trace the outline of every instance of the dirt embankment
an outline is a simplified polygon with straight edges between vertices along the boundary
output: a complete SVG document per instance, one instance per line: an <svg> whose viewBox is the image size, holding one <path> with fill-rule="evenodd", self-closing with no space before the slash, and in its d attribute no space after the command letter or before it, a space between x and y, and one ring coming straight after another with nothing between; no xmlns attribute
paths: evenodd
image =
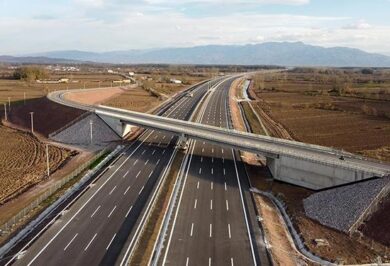
<svg viewBox="0 0 390 266"><path fill-rule="evenodd" d="M72 121L86 111L68 107L55 103L45 97L33 99L26 101L26 104L22 104L16 105L12 108L9 115L9 119L11 123L23 129L30 130L31 128L31 119L30 112L34 112L33 118L34 122L34 132L42 135L46 137L51 133L60 128L66 124Z"/></svg>
<svg viewBox="0 0 390 266"><path fill-rule="evenodd" d="M261 190L271 192L284 202L286 205L287 212L292 220L295 228L301 236L307 248L313 253L319 256L338 263L351 264L374 263L380 255L383 262L386 251L383 247L377 250L373 249L351 237L345 233L332 229L322 225L317 222L312 220L305 215L302 200L310 195L314 192L307 189L298 187L284 183L273 181L269 172L266 168L261 171L259 167L251 165L247 165L247 170L253 186ZM326 245L321 245L317 244L316 239L321 239L325 240Z"/></svg>
<svg viewBox="0 0 390 266"><path fill-rule="evenodd" d="M367 236L373 239L386 246L390 247L390 196L386 197L380 204L378 210L371 216L369 220L365 222L359 230L363 232Z"/></svg>

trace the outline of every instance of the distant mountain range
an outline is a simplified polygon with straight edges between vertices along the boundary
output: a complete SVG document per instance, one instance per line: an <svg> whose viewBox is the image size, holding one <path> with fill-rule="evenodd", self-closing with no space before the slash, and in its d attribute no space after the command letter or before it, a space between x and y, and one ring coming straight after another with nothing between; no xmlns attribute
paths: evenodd
<svg viewBox="0 0 390 266"><path fill-rule="evenodd" d="M390 56L365 52L361 50L344 47L340 47L326 48L318 46L308 45L301 42L267 42L269 43L241 45L215 45L199 46L188 48L170 48L147 50L135 50L104 52L100 53L80 51L55 51L28 55L30 59L33 57L68 60L72 61L88 61L104 63L122 63L127 64L150 63L175 64L209 64L262 65L303 66L331 66L340 67L344 66L371 67L390 67Z"/></svg>
<svg viewBox="0 0 390 266"><path fill-rule="evenodd" d="M71 64L82 63L82 62L75 60L57 58L53 58L41 56L21 56L23 57L18 56L14 56L0 55L0 62L14 64L21 64L25 63L30 64Z"/></svg>

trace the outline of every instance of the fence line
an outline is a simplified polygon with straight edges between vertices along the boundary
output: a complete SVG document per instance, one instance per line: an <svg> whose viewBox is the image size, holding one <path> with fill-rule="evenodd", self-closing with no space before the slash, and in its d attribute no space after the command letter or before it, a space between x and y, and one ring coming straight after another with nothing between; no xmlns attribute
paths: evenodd
<svg viewBox="0 0 390 266"><path fill-rule="evenodd" d="M61 188L71 180L87 169L93 162L104 154L108 149L103 149L97 154L88 161L84 163L78 167L65 177L58 181L42 194L38 197L26 207L0 226L0 234L6 234L11 232L13 227L24 219L30 212L36 208L44 201L54 194L57 190Z"/></svg>

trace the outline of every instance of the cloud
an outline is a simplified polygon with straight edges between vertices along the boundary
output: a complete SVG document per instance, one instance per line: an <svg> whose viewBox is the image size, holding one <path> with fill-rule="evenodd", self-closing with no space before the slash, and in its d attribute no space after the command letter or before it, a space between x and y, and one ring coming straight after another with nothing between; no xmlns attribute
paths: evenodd
<svg viewBox="0 0 390 266"><path fill-rule="evenodd" d="M236 44L257 43L271 41L301 41L312 44L326 46L347 46L359 48L371 51L386 51L386 44L390 42L390 26L369 25L366 21L353 19L349 17L327 16L313 16L282 14L262 14L251 12L222 14L197 17L187 15L180 10L163 6L145 4L144 0L135 0L131 6L124 0L72 0L78 3L77 8L64 12L65 16L47 17L40 15L29 18L0 17L0 33L2 53L26 53L53 50L78 49L92 51L101 51L190 46L213 44ZM246 0L253 2L267 2L302 3L308 1L294 0ZM167 2L169 0L148 0L153 1ZM214 3L220 0L209 0ZM232 3L236 0L226 0ZM52 19L49 24L46 19ZM116 9L111 7L117 5ZM186 2L191 0L182 0Z"/></svg>
<svg viewBox="0 0 390 266"><path fill-rule="evenodd" d="M372 28L372 25L371 25L364 20L360 20L356 22L343 27L344 29L357 30L361 30L368 29Z"/></svg>
<svg viewBox="0 0 390 266"><path fill-rule="evenodd" d="M309 4L311 0L180 0L176 1L166 0L146 0L144 1L150 4L171 4L169 5L176 4L193 3L214 4L245 4L249 3L252 4L269 4L294 5L298 5Z"/></svg>
<svg viewBox="0 0 390 266"><path fill-rule="evenodd" d="M99 8L104 6L104 4L108 1L102 0L74 0L75 3L82 6L89 7Z"/></svg>

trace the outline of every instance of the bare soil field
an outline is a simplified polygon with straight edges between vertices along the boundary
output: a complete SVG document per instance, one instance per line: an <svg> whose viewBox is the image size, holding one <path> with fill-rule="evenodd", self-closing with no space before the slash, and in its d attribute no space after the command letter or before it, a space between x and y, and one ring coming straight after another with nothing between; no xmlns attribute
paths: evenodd
<svg viewBox="0 0 390 266"><path fill-rule="evenodd" d="M22 132L2 126L0 126L0 139L3 140L0 152L0 204L1 204L44 179L46 174L46 160L45 145L32 136L31 134ZM49 152L50 168L53 170L58 168L72 153L68 150L52 146L49 146Z"/></svg>
<svg viewBox="0 0 390 266"><path fill-rule="evenodd" d="M133 111L146 112L150 110L159 105L162 101L157 97L139 87L131 89L127 89L124 93L110 99L103 104L117 108L121 108Z"/></svg>
<svg viewBox="0 0 390 266"><path fill-rule="evenodd" d="M321 74L288 72L267 74L271 76L256 77L251 88L251 96L255 99L253 103L258 110L262 110L276 122L281 124L295 140L342 149L350 152L363 154L379 160L390 161L389 147L390 143L390 74L364 75L351 71L343 71L342 74ZM349 80L351 83L344 83L339 80ZM364 83L368 86L363 87Z"/></svg>
<svg viewBox="0 0 390 266"><path fill-rule="evenodd" d="M91 90L93 91L82 92L72 93L73 92L67 93L64 97L64 98L71 101L78 102L84 104L96 105L104 102L111 98L113 98L125 92L126 90L125 88L121 87L108 87L104 88L98 90L100 91Z"/></svg>

